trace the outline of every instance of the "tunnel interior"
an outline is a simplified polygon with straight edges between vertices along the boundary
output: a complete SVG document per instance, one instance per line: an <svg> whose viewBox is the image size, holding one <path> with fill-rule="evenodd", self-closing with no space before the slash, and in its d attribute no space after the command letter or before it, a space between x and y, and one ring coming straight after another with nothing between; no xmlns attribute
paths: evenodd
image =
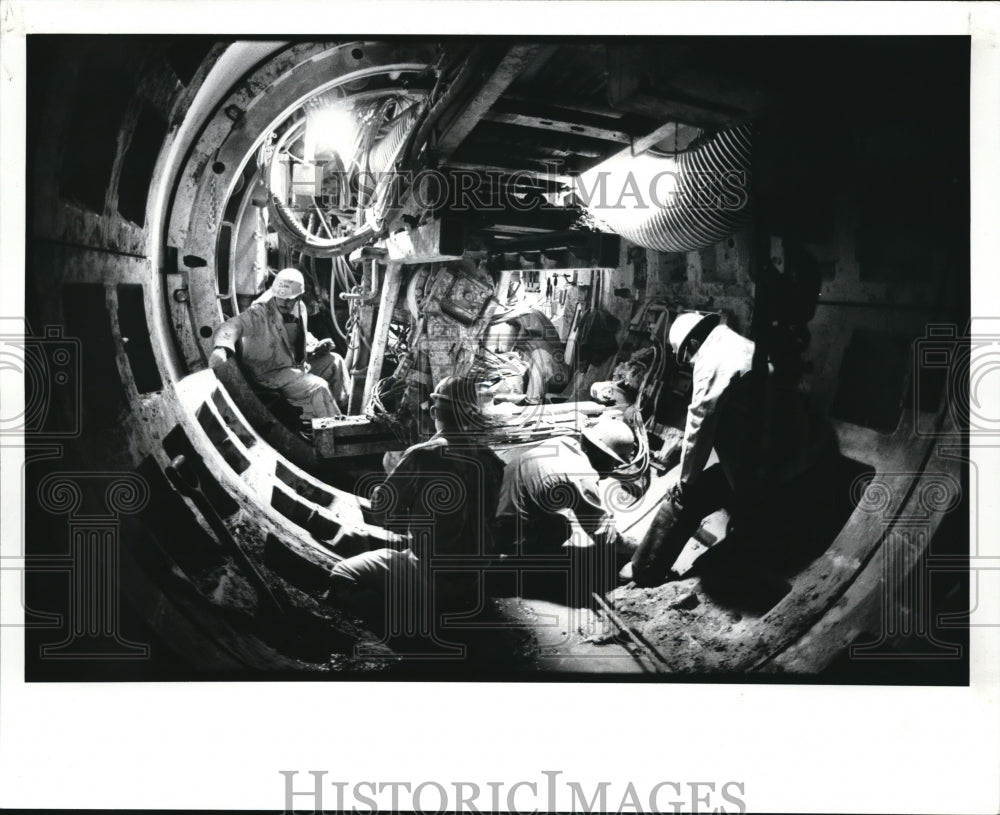
<svg viewBox="0 0 1000 815"><path fill-rule="evenodd" d="M208 37L32 36L28 38L26 301L26 541L34 563L26 579L28 679L331 677L393 678L728 677L962 682L969 671L961 626L939 624L968 608L968 574L927 565L968 557L962 363L969 350L969 41L965 38L476 38L232 41ZM518 420L493 441L502 459L543 425L571 435L632 402L639 405L648 450L642 468L601 485L623 533L641 539L675 472L692 378L663 351L670 322L686 309L710 313L764 348L784 386L808 394L838 450L820 479L789 498L764 546L750 556L727 542L726 513L710 515L683 551L684 580L648 589L609 586L604 598L568 598L566 565L484 572L482 609L431 649L387 638L329 597L328 571L344 557L398 543L398 534L378 524L370 499L388 457L430 437L429 392L442 377L489 362L502 381L496 403ZM312 421L249 376L239 357L210 368L216 330L266 291L276 270L295 266L305 275L311 332L331 341L350 371L343 419ZM526 403L533 381L515 351L542 339L558 346L566 366ZM595 312L610 317L604 347L576 340L579 319ZM110 585L107 603L88 603L87 585ZM813 495L834 496L813 512Z"/></svg>

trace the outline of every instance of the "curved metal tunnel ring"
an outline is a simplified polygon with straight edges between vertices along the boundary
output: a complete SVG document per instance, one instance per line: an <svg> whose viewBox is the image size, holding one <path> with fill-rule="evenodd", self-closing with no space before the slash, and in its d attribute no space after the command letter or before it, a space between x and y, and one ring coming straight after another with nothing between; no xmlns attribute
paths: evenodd
<svg viewBox="0 0 1000 815"><path fill-rule="evenodd" d="M418 73L434 63L435 49L431 44L365 43L243 43L212 52L187 86L170 87L174 123L159 143L142 227L113 212L118 176L103 182L104 211L86 210L61 198L55 172L43 165L60 151L77 88L69 81L49 98L51 123L39 144L38 257L35 262L44 321L60 325L80 285L93 287L100 296L86 303L107 311L113 374L120 377L128 412L120 427L109 429L123 441L105 460L88 465L133 469L150 462L183 493L213 490L230 504L232 517L249 518L258 534L321 573L335 557L318 541L340 540L357 531L387 540L389 533L366 523L367 501L310 475L308 448L281 431L256 397L233 398L240 382L205 368L213 331L222 320L216 266L226 205L263 138L306 99L338 87L364 93L357 80ZM777 670L809 672L830 662L829 643L843 645L858 633L855 612L876 613L881 600L879 576L888 557L881 543L895 533L894 520L919 511L920 480L930 466L950 475L960 472L957 460L936 456L933 432L913 442L915 424L933 418L932 431L953 429L954 417L947 412L922 414L911 404L894 427L883 432L852 425L842 431L842 453L873 468L892 498L878 519L856 507L828 552L800 576L796 595L753 623L745 648L734 650L723 667L730 671ZM640 224L621 224L620 234L643 246L679 253L726 237L748 214L745 206L720 214L667 207ZM739 128L722 133L678 160L683 173L749 172L750 131ZM140 315L148 322L151 364L159 384L143 386L126 351L127 287L141 287ZM266 670L271 652L245 653L247 663ZM128 145L136 125L134 118L117 135L117 145ZM100 349L99 329L83 322L87 342ZM941 510L927 527L928 540L941 521ZM181 471L198 463L195 476L187 481ZM151 616L161 612L153 602L145 608ZM252 422L247 410L262 411Z"/></svg>

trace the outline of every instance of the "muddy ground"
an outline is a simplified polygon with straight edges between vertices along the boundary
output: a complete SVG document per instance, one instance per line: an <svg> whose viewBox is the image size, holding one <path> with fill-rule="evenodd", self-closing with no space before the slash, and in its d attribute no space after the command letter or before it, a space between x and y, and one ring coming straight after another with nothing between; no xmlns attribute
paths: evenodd
<svg viewBox="0 0 1000 815"><path fill-rule="evenodd" d="M227 558L193 578L201 596L239 628L253 632L281 656L282 668L307 672L428 675L437 678L512 678L535 674L716 674L744 670L766 655L767 643L758 642L753 626L790 588L779 576L764 574L737 560L725 567L727 513L721 511L707 518L674 565L683 579L652 588L608 584L598 591L614 612L609 616L596 601L583 608L591 592L577 593L578 601L570 606L564 596L513 596L494 592L478 615L451 628L436 642L425 637L387 640L375 627L318 590L312 593L282 586L285 614L270 614L244 575ZM632 538L641 540L673 476L657 475L642 498L619 511L619 529ZM238 525L234 532L244 539L252 530Z"/></svg>

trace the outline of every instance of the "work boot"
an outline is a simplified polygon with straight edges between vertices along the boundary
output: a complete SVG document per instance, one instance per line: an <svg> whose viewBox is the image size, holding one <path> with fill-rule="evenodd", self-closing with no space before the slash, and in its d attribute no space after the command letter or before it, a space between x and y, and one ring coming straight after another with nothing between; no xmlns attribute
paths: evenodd
<svg viewBox="0 0 1000 815"><path fill-rule="evenodd" d="M625 585L633 582L632 572L633 570L631 560L618 571L618 579L619 585Z"/></svg>
<svg viewBox="0 0 1000 815"><path fill-rule="evenodd" d="M639 549L640 542L634 538L627 536L619 535L614 542L614 550L616 566L620 569L629 564L632 558Z"/></svg>
<svg viewBox="0 0 1000 815"><path fill-rule="evenodd" d="M630 562L624 565L618 573L618 579L619 585L635 584L633 576L633 564ZM663 578L660 584L665 583L674 582L682 579L682 575L672 569L668 569ZM653 583L644 583L642 587L650 587Z"/></svg>
<svg viewBox="0 0 1000 815"><path fill-rule="evenodd" d="M665 498L643 540L631 560L632 578L639 587L659 586L665 579L668 571L700 524L703 516L693 511L682 502L679 490L673 490Z"/></svg>
<svg viewBox="0 0 1000 815"><path fill-rule="evenodd" d="M721 465L715 464L689 483L675 485L664 498L648 531L632 559L633 579L638 586L656 586L668 579L668 571L707 515L723 507L733 497Z"/></svg>

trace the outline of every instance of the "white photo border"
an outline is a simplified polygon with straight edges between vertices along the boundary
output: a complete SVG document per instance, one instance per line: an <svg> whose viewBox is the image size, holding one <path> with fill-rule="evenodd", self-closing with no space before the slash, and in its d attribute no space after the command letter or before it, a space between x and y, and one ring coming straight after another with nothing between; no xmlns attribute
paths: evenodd
<svg viewBox="0 0 1000 815"><path fill-rule="evenodd" d="M742 782L749 811L798 812L1000 812L1000 659L997 598L982 598L973 618L969 688L575 683L383 683L310 682L25 684L17 592L0 597L0 808L177 809L281 809L285 803L282 770L326 770L330 779L357 781L540 781L542 770L562 771L568 779L648 789L659 782ZM211 0L86 2L2 0L0 124L0 269L5 303L23 303L25 167L25 35L37 33L402 34L620 35L689 34L967 34L972 36L972 315L990 317L1000 311L1000 230L1000 6L974 3L580 2L282 2ZM980 554L998 557L1000 515L993 497L1000 482L1000 449L973 446L970 450L979 473ZM20 482L23 452L5 445L0 462L3 557L15 562L21 549ZM23 403L23 387L4 376L4 405Z"/></svg>

